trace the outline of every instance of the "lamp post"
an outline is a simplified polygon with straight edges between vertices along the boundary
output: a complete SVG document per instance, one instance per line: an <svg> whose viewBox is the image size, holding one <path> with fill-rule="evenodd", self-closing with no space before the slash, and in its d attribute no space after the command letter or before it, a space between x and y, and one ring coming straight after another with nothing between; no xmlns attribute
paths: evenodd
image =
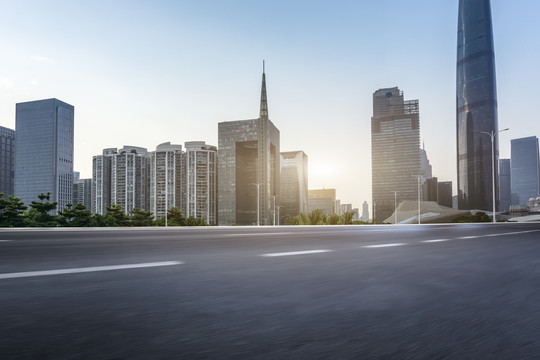
<svg viewBox="0 0 540 360"><path fill-rule="evenodd" d="M278 195L271 195L271 196L273 199L273 224L275 227L276 223L276 197L280 196Z"/></svg>
<svg viewBox="0 0 540 360"><path fill-rule="evenodd" d="M277 208L277 224L279 227L280 223L280 207L282 207L278 205Z"/></svg>
<svg viewBox="0 0 540 360"><path fill-rule="evenodd" d="M394 223L396 226L397 222L397 191L393 191L395 196L394 197L394 201L395 199L394 204L395 207L394 212Z"/></svg>
<svg viewBox="0 0 540 360"><path fill-rule="evenodd" d="M492 157L492 201L493 201L492 205L493 209L492 220L493 223L496 223L496 212L495 193L496 195L495 188L495 163L494 144L495 136L499 134L498 133L509 130L509 128L508 128L495 132L492 130L491 132L479 131L473 131L475 132L489 135L491 139Z"/></svg>
<svg viewBox="0 0 540 360"><path fill-rule="evenodd" d="M418 208L418 224L421 224L421 180L423 177L423 175L418 174L420 175L411 175L418 178L418 192L417 196Z"/></svg>
<svg viewBox="0 0 540 360"><path fill-rule="evenodd" d="M252 183L249 185L253 185L257 186L257 224L255 225L260 226L260 208L259 204L260 198L260 183Z"/></svg>

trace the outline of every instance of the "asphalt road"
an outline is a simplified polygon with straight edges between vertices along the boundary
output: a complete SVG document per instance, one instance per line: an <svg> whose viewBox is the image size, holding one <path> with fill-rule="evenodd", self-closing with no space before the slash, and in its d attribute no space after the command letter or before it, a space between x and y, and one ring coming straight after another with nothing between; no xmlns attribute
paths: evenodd
<svg viewBox="0 0 540 360"><path fill-rule="evenodd" d="M540 224L507 224L316 227L251 227L158 229L48 230L0 230L0 359L531 359L540 358Z"/></svg>

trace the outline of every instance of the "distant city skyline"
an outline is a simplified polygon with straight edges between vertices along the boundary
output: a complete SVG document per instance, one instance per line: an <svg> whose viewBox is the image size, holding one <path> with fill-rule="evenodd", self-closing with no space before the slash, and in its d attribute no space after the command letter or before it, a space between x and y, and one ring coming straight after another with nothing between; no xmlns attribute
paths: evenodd
<svg viewBox="0 0 540 360"><path fill-rule="evenodd" d="M371 198L370 139L371 94L378 88L397 86L407 90L407 97L421 100L421 135L434 171L440 181L456 179L455 150L455 88L456 30L458 1L437 2L421 0L409 4L397 0L369 4L308 2L237 3L147 2L86 3L22 1L3 4L0 27L3 37L3 56L0 60L0 126L15 129L15 103L55 97L76 106L74 168L85 179L92 175L92 156L115 144L136 144L149 148L168 141L176 144L196 139L217 145L217 122L250 118L257 111L260 64L264 58L267 62L269 102L272 109L271 119L281 131L281 151L303 149L310 157L310 188L336 188L338 199L358 206ZM535 20L540 4L532 0L512 2L492 0L499 105L499 128L512 127L500 142L500 158L510 158L510 139L540 135L540 123L529 104L535 102L536 84L540 83L540 74L535 70L540 56L540 27ZM336 162L338 152L350 154ZM266 26L258 26L262 13ZM55 23L50 18L63 18Z"/></svg>

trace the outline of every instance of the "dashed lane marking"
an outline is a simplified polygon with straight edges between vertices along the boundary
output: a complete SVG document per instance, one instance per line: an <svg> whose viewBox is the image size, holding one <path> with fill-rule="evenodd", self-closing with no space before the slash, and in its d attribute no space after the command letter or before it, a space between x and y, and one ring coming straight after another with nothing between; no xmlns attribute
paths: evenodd
<svg viewBox="0 0 540 360"><path fill-rule="evenodd" d="M457 239L473 239L481 237L482 236L466 236L462 237L458 237Z"/></svg>
<svg viewBox="0 0 540 360"><path fill-rule="evenodd" d="M53 270L37 271L21 272L0 274L0 279L7 279L31 277L44 276L57 275L81 273L94 272L118 270L157 267L178 265L183 264L183 262L177 261L167 261L163 262L143 263L105 266L78 268L63 269Z"/></svg>
<svg viewBox="0 0 540 360"><path fill-rule="evenodd" d="M377 248L394 247L406 245L405 243L389 243L387 244L383 244L371 245L361 246L364 248Z"/></svg>
<svg viewBox="0 0 540 360"><path fill-rule="evenodd" d="M434 239L430 240L425 240L420 242L427 243L432 243L443 242L450 241L450 239Z"/></svg>
<svg viewBox="0 0 540 360"><path fill-rule="evenodd" d="M333 250L323 249L317 249L315 250L295 251L291 252L271 253L264 254L260 254L259 256L266 257L273 257L288 256L305 255L323 253L330 252Z"/></svg>

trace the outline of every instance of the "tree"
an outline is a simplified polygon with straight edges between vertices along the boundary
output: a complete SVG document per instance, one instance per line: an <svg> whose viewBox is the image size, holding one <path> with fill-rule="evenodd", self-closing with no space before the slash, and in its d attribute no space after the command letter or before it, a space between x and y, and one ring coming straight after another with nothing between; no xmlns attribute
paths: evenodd
<svg viewBox="0 0 540 360"><path fill-rule="evenodd" d="M150 211L145 211L140 209L134 208L131 212L131 217L130 222L131 226L153 226L154 224L154 217L152 212Z"/></svg>
<svg viewBox="0 0 540 360"><path fill-rule="evenodd" d="M167 216L167 226L184 226L185 224L185 219L182 212L179 208L175 207L172 207L168 209ZM156 225L161 226L165 226L165 217L161 217L160 219L156 220Z"/></svg>
<svg viewBox="0 0 540 360"><path fill-rule="evenodd" d="M334 213L327 217L327 224L330 225L336 225L340 223L341 221L341 220L340 216Z"/></svg>
<svg viewBox="0 0 540 360"><path fill-rule="evenodd" d="M309 220L309 224L306 225L321 225L325 224L326 220L326 215L325 215L323 210L321 209L316 209L312 211L307 215L307 216Z"/></svg>
<svg viewBox="0 0 540 360"><path fill-rule="evenodd" d="M109 227L125 226L129 226L130 218L124 212L124 211L120 205L112 204L110 206L105 208L107 212L105 216L105 225Z"/></svg>
<svg viewBox="0 0 540 360"><path fill-rule="evenodd" d="M345 212L344 212L340 218L340 224L346 225L350 225L353 224L353 218L355 214L355 212L349 211Z"/></svg>
<svg viewBox="0 0 540 360"><path fill-rule="evenodd" d="M86 227L93 226L93 221L91 212L83 205L85 204L77 203L74 208L71 204L66 204L66 208L62 211L59 211L59 213L62 225L72 227Z"/></svg>
<svg viewBox="0 0 540 360"><path fill-rule="evenodd" d="M25 218L23 217L23 213L27 208L22 202L20 198L16 197L10 195L7 199L3 197L3 193L0 193L0 227L21 227L25 226Z"/></svg>
<svg viewBox="0 0 540 360"><path fill-rule="evenodd" d="M30 205L31 209L29 213L29 226L40 227L53 227L58 226L58 220L57 216L49 214L49 212L57 208L57 202L50 202L50 192L46 195L42 193L38 195L40 202L32 201Z"/></svg>
<svg viewBox="0 0 540 360"><path fill-rule="evenodd" d="M299 225L300 223L300 217L298 216L294 216L292 217L287 217L285 220L285 222L291 225Z"/></svg>
<svg viewBox="0 0 540 360"><path fill-rule="evenodd" d="M203 219L192 217L194 216L191 216L186 219L185 220L185 225L188 226L207 226L207 224Z"/></svg>

